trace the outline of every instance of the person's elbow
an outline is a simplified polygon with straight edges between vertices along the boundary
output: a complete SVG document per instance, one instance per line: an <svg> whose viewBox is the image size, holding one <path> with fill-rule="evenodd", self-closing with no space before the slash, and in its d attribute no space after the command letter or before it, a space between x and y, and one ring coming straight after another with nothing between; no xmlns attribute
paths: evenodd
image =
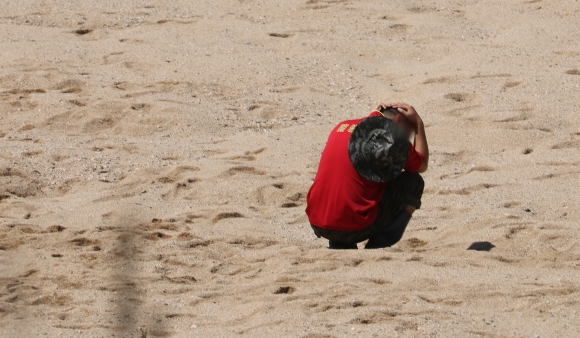
<svg viewBox="0 0 580 338"><path fill-rule="evenodd" d="M427 171L428 167L428 162L426 161L424 161L420 168L419 167L418 173L423 173Z"/></svg>

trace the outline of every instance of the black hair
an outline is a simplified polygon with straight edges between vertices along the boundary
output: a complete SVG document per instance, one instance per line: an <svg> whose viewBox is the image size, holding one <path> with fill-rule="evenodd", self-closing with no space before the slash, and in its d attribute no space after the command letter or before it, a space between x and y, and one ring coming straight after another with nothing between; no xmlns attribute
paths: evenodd
<svg viewBox="0 0 580 338"><path fill-rule="evenodd" d="M396 108L388 107L386 108L384 108L380 109L381 114L386 117L394 117L400 113Z"/></svg>

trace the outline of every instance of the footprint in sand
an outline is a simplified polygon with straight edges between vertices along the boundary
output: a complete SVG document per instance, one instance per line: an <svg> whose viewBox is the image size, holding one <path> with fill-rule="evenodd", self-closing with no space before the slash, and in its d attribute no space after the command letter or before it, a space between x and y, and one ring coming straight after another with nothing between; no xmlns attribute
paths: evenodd
<svg viewBox="0 0 580 338"><path fill-rule="evenodd" d="M121 51L119 52L114 52L107 55L103 57L103 63L104 65L108 65L117 63L121 62L122 58L121 55L123 55L125 53Z"/></svg>
<svg viewBox="0 0 580 338"><path fill-rule="evenodd" d="M559 143L552 146L551 149L579 149L580 147L580 139L576 140L570 140Z"/></svg>
<svg viewBox="0 0 580 338"><path fill-rule="evenodd" d="M136 225L134 230L142 235L142 237L149 240L156 241L162 239L168 239L174 237L160 230L166 231L175 232L179 230L176 219L169 219L165 220L154 218L148 223L144 223Z"/></svg>
<svg viewBox="0 0 580 338"><path fill-rule="evenodd" d="M91 29L78 29L74 31L73 32L73 33L79 36L85 35L90 33L94 31Z"/></svg>
<svg viewBox="0 0 580 338"><path fill-rule="evenodd" d="M453 190L442 190L438 191L439 196L440 195L449 195L453 194L458 195L469 195L473 192L486 189L492 188L497 186L498 185L487 183L482 183L484 184L480 184L461 189Z"/></svg>
<svg viewBox="0 0 580 338"><path fill-rule="evenodd" d="M49 226L44 232L45 233L50 233L63 232L67 228L60 225L51 225L53 226Z"/></svg>
<svg viewBox="0 0 580 338"><path fill-rule="evenodd" d="M306 192L308 188L300 184L285 182L280 182L263 186L257 189L254 194L257 202L261 205L266 206L279 206L283 208L292 208L297 207L305 203Z"/></svg>
<svg viewBox="0 0 580 338"><path fill-rule="evenodd" d="M477 166L471 168L465 172L463 173L456 172L452 174L448 174L442 175L441 174L440 179L452 178L455 179L469 174L475 172L488 172L495 171L496 169L492 167L486 166Z"/></svg>
<svg viewBox="0 0 580 338"><path fill-rule="evenodd" d="M434 84L451 83L455 82L455 79L450 77L443 76L443 77L430 78L424 81L423 84Z"/></svg>
<svg viewBox="0 0 580 338"><path fill-rule="evenodd" d="M79 237L81 238L76 238L72 240L70 240L70 243L75 244L73 245L81 247L92 246L96 246L100 245L100 241L98 240L94 240L83 237Z"/></svg>
<svg viewBox="0 0 580 338"><path fill-rule="evenodd" d="M13 195L19 197L25 198L30 196L34 196L41 192L41 182L18 170L14 169L9 166L0 163L0 195L5 197L1 199L5 199L9 196Z"/></svg>
<svg viewBox="0 0 580 338"><path fill-rule="evenodd" d="M291 294L295 292L296 290L294 287L290 286L280 286L272 293L277 294Z"/></svg>
<svg viewBox="0 0 580 338"><path fill-rule="evenodd" d="M480 74L474 75L469 78L474 79L479 79L498 78L503 78L510 77L513 75L511 74L503 73L500 73L496 74Z"/></svg>
<svg viewBox="0 0 580 338"><path fill-rule="evenodd" d="M142 39L128 38L122 38L118 40L120 41L119 42L123 43L136 44L140 44L144 42Z"/></svg>
<svg viewBox="0 0 580 338"><path fill-rule="evenodd" d="M405 244L412 248L419 248L427 245L428 243L428 242L421 240L417 238L410 238L405 241Z"/></svg>
<svg viewBox="0 0 580 338"><path fill-rule="evenodd" d="M58 83L52 87L52 90L56 90L62 92L60 93L69 94L76 94L82 92L84 85L85 85L83 81L73 79L69 79Z"/></svg>
<svg viewBox="0 0 580 338"><path fill-rule="evenodd" d="M110 116L105 116L103 117L95 118L91 120L84 124L83 128L83 132L88 133L97 133L115 127L117 123L116 119Z"/></svg>
<svg viewBox="0 0 580 338"><path fill-rule="evenodd" d="M75 99L72 99L74 100L69 100L68 102L78 107L84 107L88 104L84 101L79 100Z"/></svg>
<svg viewBox="0 0 580 338"><path fill-rule="evenodd" d="M189 175L193 172L199 171L198 167L184 165L173 168L165 172L165 175L158 177L156 181L163 184L171 184L172 186L169 190L162 194L162 198L166 199L171 198L183 198L188 199L188 192L193 188L195 184L201 181L200 179Z"/></svg>
<svg viewBox="0 0 580 338"><path fill-rule="evenodd" d="M269 33L269 36L279 38L287 38L293 36L293 34L285 33Z"/></svg>
<svg viewBox="0 0 580 338"><path fill-rule="evenodd" d="M467 106L465 105L458 106L444 113L445 115L452 116L461 116L463 113L468 112L476 108L481 107L482 98L477 94L463 93L450 93L445 95L444 94L444 98L458 104L468 104Z"/></svg>
<svg viewBox="0 0 580 338"><path fill-rule="evenodd" d="M310 0L306 1L306 8L311 10L324 9L329 7L332 5L343 3L347 2L349 0Z"/></svg>
<svg viewBox="0 0 580 338"><path fill-rule="evenodd" d="M147 233L143 235L144 238L150 240L156 241L162 239L167 239L172 237L171 235L165 234L161 232L155 232L151 233Z"/></svg>
<svg viewBox="0 0 580 338"><path fill-rule="evenodd" d="M172 186L170 190L162 194L163 199L175 199L177 198L190 199L194 198L188 192L194 188L195 183L200 182L200 179L191 177L193 178L184 179L174 183L173 180L167 177L163 177L158 180L158 182L167 184L168 183L172 183Z"/></svg>
<svg viewBox="0 0 580 338"><path fill-rule="evenodd" d="M506 81L501 90L503 92L507 91L508 89L516 87L522 84L522 82L518 81Z"/></svg>
<svg viewBox="0 0 580 338"><path fill-rule="evenodd" d="M212 220L213 223L216 223L220 221L220 220L232 218L242 218L246 217L242 214L238 212L223 212L225 213L220 213L215 216Z"/></svg>
<svg viewBox="0 0 580 338"><path fill-rule="evenodd" d="M238 155L230 156L223 159L227 160L231 160L233 164L237 162L234 162L240 160L245 161L253 161L257 159L256 155L263 153L266 149L265 147L252 151L245 151L242 155Z"/></svg>
<svg viewBox="0 0 580 338"><path fill-rule="evenodd" d="M245 248L254 249L261 249L278 244L278 241L264 237L255 238L257 237L245 236L241 238L236 238L227 242L229 244L236 245L240 245Z"/></svg>
<svg viewBox="0 0 580 338"><path fill-rule="evenodd" d="M237 166L229 169L226 173L227 174L231 176L238 174L263 175L267 173L254 167L248 166Z"/></svg>
<svg viewBox="0 0 580 338"><path fill-rule="evenodd" d="M472 94L464 93L450 93L443 96L447 99L457 102L469 102L473 101L473 96Z"/></svg>

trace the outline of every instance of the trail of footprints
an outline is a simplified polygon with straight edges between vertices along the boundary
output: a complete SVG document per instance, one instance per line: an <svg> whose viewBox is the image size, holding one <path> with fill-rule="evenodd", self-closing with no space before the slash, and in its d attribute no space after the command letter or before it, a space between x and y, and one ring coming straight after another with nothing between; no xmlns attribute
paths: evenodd
<svg viewBox="0 0 580 338"><path fill-rule="evenodd" d="M74 268L80 270L107 269L105 262L123 257L141 262L157 262L161 265L154 276L155 282L168 284L168 294L189 293L195 285L204 282L212 276L251 279L258 275L266 258L253 262L244 268L227 261L226 255L218 252L229 247L258 250L266 249L279 243L275 238L246 237L227 240L199 237L192 228L200 222L209 222L218 227L222 220L246 217L242 211L235 211L190 213L167 219L156 219L126 228L115 226L99 226L94 229L75 231L58 225L42 228L25 222L4 224L0 230L0 251L13 252L25 245L34 246L55 262L70 259L71 253L77 254L80 264ZM82 319L67 314L65 306L80 306L68 292L77 289L93 289L84 282L61 274L59 281L60 290L46 294L43 290L49 283L39 277L46 273L42 267L30 269L16 277L0 277L4 288L0 292L0 318L17 313L23 305L48 306L63 310L51 314L64 323ZM350 300L348 293L328 301L310 301L311 295L304 295L299 282L309 274L354 268L366 264L365 260L356 258L347 261L326 257L322 259L298 255L288 273L291 277L281 277L267 291L269 297L279 297L280 301L305 301L304 310L325 313L336 311L356 309L362 310L372 306L368 301ZM250 192L258 206L289 208L302 206L305 202L305 187L290 182L276 182L255 188ZM156 182L170 187L163 195L164 199L188 198L189 194L202 179L188 174L199 170L189 168L180 172L159 176ZM246 164L256 160L263 149L229 157L225 160L238 162L223 173L223 177L235 178L237 174L269 178L268 171ZM14 195L22 197L34 196L39 184L27 175L12 173L1 178L10 177L12 186L3 182L0 203ZM26 89L17 88L0 93L1 100L14 108L32 109L39 105L34 96L45 94L47 90L38 88ZM406 315L400 308L355 313L349 323L358 324L384 323ZM148 88L134 84L120 83L115 85L119 91L128 91L126 99L159 92L169 92L187 84L160 83ZM448 112L452 116L460 116L471 109L479 107L481 97L474 93L452 92L442 98L461 106ZM71 98L87 90L80 80L64 80L50 89L71 96L68 102L75 107L81 108L90 104L80 97ZM407 260L437 266L444 263L426 261L420 254L430 244L418 238L405 238L399 250L415 253ZM128 252L115 245L107 245L114 242L127 243L132 242L135 247L155 247L177 244L178 250L160 254L151 254L167 250L135 250L135 257L128 257ZM115 117L104 116L86 123L83 127L87 131L112 129L116 124ZM98 288L102 292L120 292L123 296L131 293L123 291L128 287L138 287L139 281L122 280L123 285L104 283ZM531 227L515 223L497 225L506 228L504 237L510 241L529 231ZM496 121L510 128L524 128L519 123L529 120L530 114L523 108L517 115ZM482 184L460 190L438 191L441 195L452 194L466 195L479 190L493 188L492 184ZM461 301L417 295L419 299L428 304L460 305ZM555 144L552 150L575 149L579 147L577 135L573 135L571 139ZM566 295L578 292L576 287L534 291L533 298L554 292ZM310 1L305 2L308 9L320 9L339 4L344 1ZM200 297L198 303L229 295L222 289L216 288ZM398 332L417 329L417 323L402 318L397 325ZM454 179L473 172L494 170L489 168L479 167L458 175L443 175L440 179ZM506 92L522 85L519 81L505 80L500 90ZM105 57L103 63L123 63L122 52ZM182 252L194 252L202 256L201 263L187 259ZM209 94L229 95L227 88L209 87ZM79 37L90 37L94 30L84 28L73 31ZM167 318L196 317L192 314L171 312L163 315ZM145 111L153 107L134 102L129 108L135 111ZM496 255L490 258L506 264L516 262L513 258ZM367 279L367 283L378 285L392 285L391 281L380 279ZM445 83L454 80L446 78L427 79L424 84ZM473 76L473 79L490 77L509 78L509 73ZM403 25L392 25L391 29L403 34L410 27ZM536 179L547 179L577 172L547 174ZM179 267L186 267L191 271L202 271L198 274L177 273ZM432 10L424 7L409 7L410 11L419 13ZM505 209L520 207L521 202L506 202ZM272 33L271 37L290 38L292 33ZM46 126L64 122L57 118L46 122ZM137 39L121 39L121 42L140 43ZM569 75L579 75L578 69L565 72ZM154 24L166 24L170 20L157 20ZM30 152L23 156L32 157L42 154ZM32 130L35 126L22 127L20 131ZM524 155L531 154L534 150L526 147ZM393 260L391 256L382 256L376 259ZM128 68L136 66L127 61L124 65ZM556 236L546 240L556 241L560 239Z"/></svg>
<svg viewBox="0 0 580 338"><path fill-rule="evenodd" d="M414 237L405 239L395 251L372 258L355 256L349 259L324 251L307 250L294 254L289 266L273 284L255 286L250 282L268 268L266 261L271 258L269 247L280 244L276 239L246 236L226 240L219 238L204 238L196 235L195 226L204 216L197 213L187 213L174 218L156 219L126 227L105 225L86 230L74 231L59 225L43 228L31 225L17 224L2 227L0 234L1 250L8 251L18 250L18 246L9 247L5 244L34 245L40 254L48 257L57 266L62 259L80 273L83 277L63 274L58 278L59 290L47 292L54 278L44 278L50 272L43 266L34 267L18 276L1 279L6 288L0 291L0 317L12 316L27 306L49 306L55 321L63 328L91 328L76 324L84 322L71 308L82 307L74 298L75 290L99 292L114 301L123 301L136 306L145 305L140 289L144 283L164 284L164 298L172 299L182 294L196 294L196 298L182 311L166 310L157 314L170 321L176 318L197 318L196 308L200 303L235 297L238 291L228 288L229 283L243 281L250 292L255 294L255 301L282 302L290 303L313 315L340 316L342 311L348 311L351 323L368 325L393 322L402 328L415 325L405 317L413 312L393 305L416 298L429 306L457 307L462 304L461 298L422 296L426 283L420 281L408 292L409 285L394 285L390 280L367 278L362 282L374 285L389 285L391 289L406 288L394 301L391 297L383 302L372 297L353 300L351 286L338 286L333 299L321 300L315 292L303 287L315 274L321 278L332 278L332 272L359 268L369 263L384 261L406 261L438 267L446 266L447 262L440 262L435 258L421 254L429 243ZM516 236L527 228L514 223L507 229L506 238ZM494 254L489 258L503 264L512 264L516 259ZM125 275L119 280L99 281L105 270L112 276ZM533 295L505 295L505 297L542 297L542 287L538 287ZM237 320L223 325L234 328L244 327L243 322ZM579 292L576 287L561 291L567 294ZM112 322L103 327L114 329L117 324ZM388 310L383 309L385 304L391 304ZM243 256L250 252L253 259ZM84 281L96 280L96 285ZM234 253L242 256L235 259Z"/></svg>

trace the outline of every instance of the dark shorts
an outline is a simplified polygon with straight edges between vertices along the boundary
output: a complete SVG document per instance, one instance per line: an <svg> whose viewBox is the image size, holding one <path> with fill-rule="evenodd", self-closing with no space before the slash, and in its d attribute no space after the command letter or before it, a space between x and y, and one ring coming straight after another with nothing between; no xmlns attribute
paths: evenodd
<svg viewBox="0 0 580 338"><path fill-rule="evenodd" d="M356 243L364 241L372 237L379 232L388 233L392 234L393 243L399 241L405 229L389 229L397 215L403 210L406 205L411 205L418 209L421 207L421 199L424 188L424 181L420 174L416 173L403 172L396 178L388 183L387 187L379 203L379 208L376 220L368 227L360 230L352 231L328 230L312 225L315 234L319 237L343 243Z"/></svg>

